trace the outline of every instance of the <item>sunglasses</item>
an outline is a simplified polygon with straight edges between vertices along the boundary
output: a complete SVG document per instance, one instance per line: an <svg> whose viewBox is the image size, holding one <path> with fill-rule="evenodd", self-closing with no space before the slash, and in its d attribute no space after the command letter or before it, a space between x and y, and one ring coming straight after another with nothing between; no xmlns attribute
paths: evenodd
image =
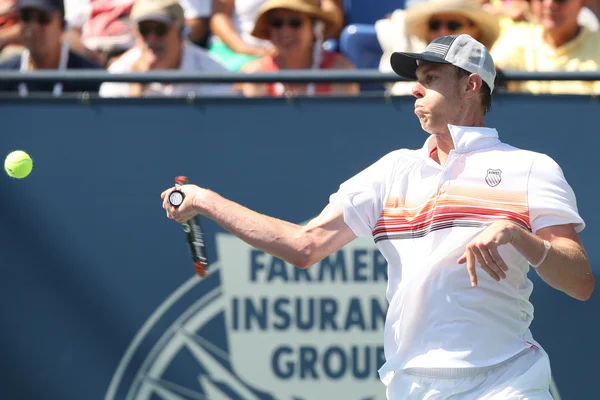
<svg viewBox="0 0 600 400"><path fill-rule="evenodd" d="M461 22L456 20L449 20L445 21L434 19L429 21L428 27L432 31L436 31L440 30L442 26L445 26L447 30L451 32L455 32L461 30L466 25Z"/></svg>
<svg viewBox="0 0 600 400"><path fill-rule="evenodd" d="M153 34L158 37L164 37L168 32L170 27L168 25L161 23L155 23L147 24L141 23L138 25L138 29L141 35L145 38L151 34Z"/></svg>
<svg viewBox="0 0 600 400"><path fill-rule="evenodd" d="M279 29L286 25L294 29L298 29L299 28L303 25L303 21L299 18L291 18L287 20L286 20L282 18L274 18L269 21L269 23L272 28Z"/></svg>
<svg viewBox="0 0 600 400"><path fill-rule="evenodd" d="M36 22L41 25L47 25L51 22L52 16L48 12L31 9L23 9L19 11L19 20L24 23L29 23Z"/></svg>

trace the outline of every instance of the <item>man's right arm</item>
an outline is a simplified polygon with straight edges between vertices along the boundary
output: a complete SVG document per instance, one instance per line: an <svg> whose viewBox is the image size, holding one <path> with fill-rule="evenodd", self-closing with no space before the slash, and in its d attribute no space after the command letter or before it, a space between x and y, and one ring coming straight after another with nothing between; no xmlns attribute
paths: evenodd
<svg viewBox="0 0 600 400"><path fill-rule="evenodd" d="M319 215L304 226L299 225L261 214L232 201L226 199L214 192L192 185L185 185L180 188L185 194L185 200L176 210L167 203L168 195L172 189L162 192L163 206L167 211L168 216L180 222L188 220L195 214L202 214L212 219L225 229L252 246L284 260L300 268L306 268L317 262L343 247L357 237L344 221L343 211L341 206L328 205Z"/></svg>

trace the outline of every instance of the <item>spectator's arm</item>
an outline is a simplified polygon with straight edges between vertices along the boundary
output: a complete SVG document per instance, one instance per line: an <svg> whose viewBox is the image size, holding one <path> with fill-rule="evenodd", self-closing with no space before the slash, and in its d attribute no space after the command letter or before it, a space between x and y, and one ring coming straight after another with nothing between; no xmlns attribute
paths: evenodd
<svg viewBox="0 0 600 400"><path fill-rule="evenodd" d="M65 19L67 23L66 30L66 36L70 42L70 48L74 51L95 62L101 64L101 59L91 50L84 45L81 38L83 26L88 22L91 14L91 7L90 0L64 0L65 15Z"/></svg>
<svg viewBox="0 0 600 400"><path fill-rule="evenodd" d="M233 12L235 0L212 0L212 7L213 13L210 22L210 28L213 34L217 36L232 50L237 53L261 56L269 54L270 50L263 48L251 46L244 42L240 35L236 30L231 19Z"/></svg>
<svg viewBox="0 0 600 400"><path fill-rule="evenodd" d="M267 84L261 83L255 83L243 82L245 83L234 84L234 90L242 93L246 97L262 97L268 95L268 88ZM260 60L256 60L246 63L240 70L240 72L245 73L254 73L261 72L260 64Z"/></svg>
<svg viewBox="0 0 600 400"><path fill-rule="evenodd" d="M104 60L96 53L92 50L86 47L83 43L81 37L82 31L80 27L74 27L70 28L66 34L70 43L70 49L74 51L96 63L104 67Z"/></svg>
<svg viewBox="0 0 600 400"><path fill-rule="evenodd" d="M354 95L359 94L360 90L360 85L357 83L347 83L339 84L332 84L332 94L343 94ZM345 70L350 70L355 69L354 65L346 58L340 55L336 59L332 65L332 69Z"/></svg>
<svg viewBox="0 0 600 400"><path fill-rule="evenodd" d="M344 16L342 0L322 0L321 2L322 10L330 12L335 16L335 25L324 34L327 39L332 38L338 38L344 26Z"/></svg>
<svg viewBox="0 0 600 400"><path fill-rule="evenodd" d="M0 52L5 47L11 45L17 45L21 44L20 37L20 24L16 23L8 27L0 29Z"/></svg>
<svg viewBox="0 0 600 400"><path fill-rule="evenodd" d="M208 33L208 18L198 17L200 18L194 18L186 19L186 24L190 30L189 35L189 39L194 43L199 45L205 43Z"/></svg>
<svg viewBox="0 0 600 400"><path fill-rule="evenodd" d="M204 45L209 32L208 26L211 13L211 0L180 0L180 3L184 10L185 14L186 24L190 31L189 38L193 43L200 45Z"/></svg>

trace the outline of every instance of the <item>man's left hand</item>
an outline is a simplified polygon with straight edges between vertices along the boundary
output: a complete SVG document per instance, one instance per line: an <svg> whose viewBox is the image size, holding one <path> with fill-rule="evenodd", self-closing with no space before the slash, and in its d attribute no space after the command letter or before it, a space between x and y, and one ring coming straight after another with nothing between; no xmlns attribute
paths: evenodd
<svg viewBox="0 0 600 400"><path fill-rule="evenodd" d="M499 221L492 224L475 237L471 242L467 244L465 253L458 259L458 263L462 264L466 263L472 286L477 286L476 262L496 281L506 278L506 271L508 271L508 267L498 252L498 247L505 244L512 242L514 238L513 233L515 228L520 229L517 225L508 221Z"/></svg>

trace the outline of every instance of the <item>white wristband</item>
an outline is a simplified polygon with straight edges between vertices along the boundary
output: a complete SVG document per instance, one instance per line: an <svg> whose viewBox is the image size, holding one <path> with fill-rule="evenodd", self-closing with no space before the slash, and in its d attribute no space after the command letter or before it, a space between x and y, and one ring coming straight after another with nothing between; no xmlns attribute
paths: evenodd
<svg viewBox="0 0 600 400"><path fill-rule="evenodd" d="M545 260L548 254L551 247L551 243L549 241L545 240L543 242L545 247L543 255L539 262L536 264L531 264L532 267L535 268L539 267Z"/></svg>

